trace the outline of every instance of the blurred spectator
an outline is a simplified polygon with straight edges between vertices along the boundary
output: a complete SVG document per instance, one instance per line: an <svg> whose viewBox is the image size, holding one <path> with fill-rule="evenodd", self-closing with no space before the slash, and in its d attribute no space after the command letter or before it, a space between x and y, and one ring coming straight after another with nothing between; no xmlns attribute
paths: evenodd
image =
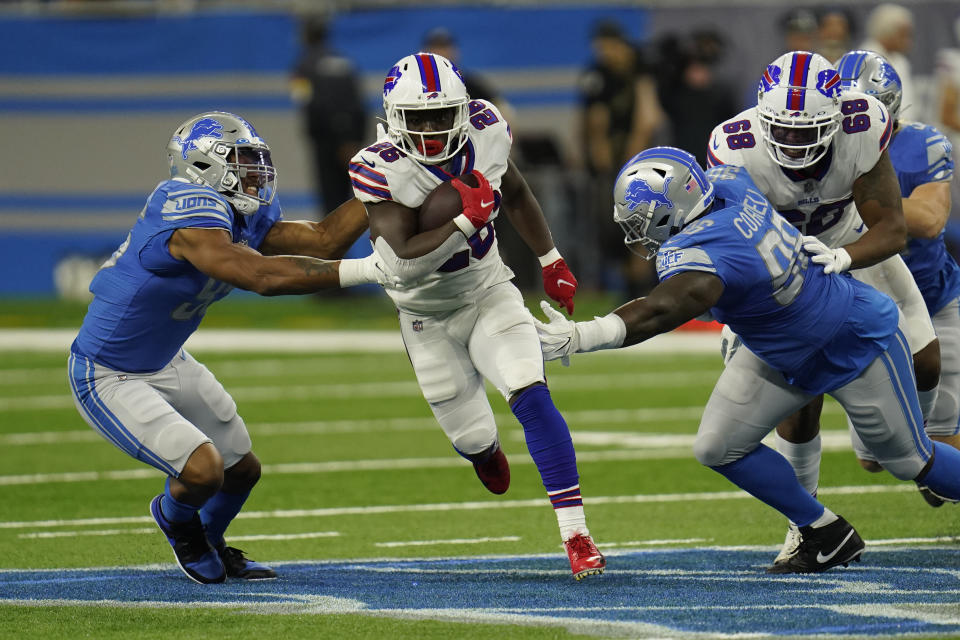
<svg viewBox="0 0 960 640"><path fill-rule="evenodd" d="M651 146L651 137L663 122L664 116L657 96L655 82L648 70L638 49L615 22L604 21L594 25L591 40L594 59L580 80L582 107L582 147L590 179L591 203L590 220L594 237L595 263L601 270L597 285L611 287L620 286L619 282L610 282L610 277L618 279L626 278L627 289L631 296L641 295L634 290L652 285L650 266L624 261L629 254L624 250L620 229L611 221L613 207L612 190L617 170L634 155Z"/></svg>
<svg viewBox="0 0 960 640"><path fill-rule="evenodd" d="M706 150L709 137L717 122L721 122L735 115L740 109L729 82L725 82L716 77L716 65L723 56L725 44L719 33L709 29L701 29L686 37L668 36L661 41L658 53L657 78L660 100L669 121L671 144L694 154L702 166L706 166Z"/></svg>
<svg viewBox="0 0 960 640"><path fill-rule="evenodd" d="M818 11L818 28L816 52L821 54L833 65L841 56L853 48L853 20L851 14L846 9L838 7L825 7Z"/></svg>
<svg viewBox="0 0 960 640"><path fill-rule="evenodd" d="M328 24L325 18L311 17L304 20L302 27L304 50L293 72L293 98L301 107L302 117L310 140L316 189L322 216L354 196L347 170L349 161L365 139L366 113L359 81L352 63L329 48L327 40Z"/></svg>
<svg viewBox="0 0 960 640"><path fill-rule="evenodd" d="M888 60L901 78L903 91L901 115L909 119L917 119L923 112L922 105L917 104L918 97L914 89L911 66L908 56L913 46L914 24L913 16L910 10L900 5L887 3L878 6L868 15L866 29L867 38L859 48L877 52Z"/></svg>
<svg viewBox="0 0 960 640"><path fill-rule="evenodd" d="M960 16L954 23L955 46L942 49L937 52L938 103L935 118L941 131L950 138L953 145L955 163L959 159L958 152L960 148ZM957 214L960 210L960 171L955 171L952 186L952 201L954 205L954 213L948 222L945 239L952 255L960 260L960 219Z"/></svg>
<svg viewBox="0 0 960 640"><path fill-rule="evenodd" d="M814 12L806 8L797 8L789 11L780 18L780 29L783 36L783 52L792 51L815 51L817 44L818 21Z"/></svg>
<svg viewBox="0 0 960 640"><path fill-rule="evenodd" d="M452 32L445 27L439 26L430 30L424 35L422 43L423 51L440 55L451 61L459 68L469 96L473 99L482 99L494 103L502 113L504 100L497 90L482 76L471 70L463 68L458 43Z"/></svg>

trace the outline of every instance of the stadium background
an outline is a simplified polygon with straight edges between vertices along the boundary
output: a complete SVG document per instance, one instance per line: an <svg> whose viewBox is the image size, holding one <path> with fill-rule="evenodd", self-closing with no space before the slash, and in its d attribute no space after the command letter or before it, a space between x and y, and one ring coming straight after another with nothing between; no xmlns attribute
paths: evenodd
<svg viewBox="0 0 960 640"><path fill-rule="evenodd" d="M289 219L315 217L316 205L303 126L290 92L290 72L301 47L297 21L320 10L329 15L332 47L353 61L361 73L371 115L379 114L382 77L394 60L420 47L422 35L431 27L445 25L459 38L463 66L486 76L516 110L512 125L519 140L543 139L560 150L560 162L525 166L524 171L543 204L561 248L575 266L585 269L576 240L576 226L584 208L584 177L577 147L578 76L590 59L589 34L595 21L614 18L638 43L648 45L667 33L683 34L708 26L722 34L728 47L718 69L747 105L761 67L781 53L783 37L777 24L788 7L776 2L676 2L663 3L541 3L283 2L0 2L0 120L6 156L0 186L0 298L50 296L57 294L56 266L61 263L59 292L81 298L92 269L121 242L148 192L166 173L164 147L175 125L193 114L208 109L234 110L251 120L272 146L281 177L280 196ZM904 2L915 13L917 38L911 58L920 89L930 88L936 51L954 45L952 29L958 13L955 1ZM847 2L862 37L865 16L876 2Z"/></svg>

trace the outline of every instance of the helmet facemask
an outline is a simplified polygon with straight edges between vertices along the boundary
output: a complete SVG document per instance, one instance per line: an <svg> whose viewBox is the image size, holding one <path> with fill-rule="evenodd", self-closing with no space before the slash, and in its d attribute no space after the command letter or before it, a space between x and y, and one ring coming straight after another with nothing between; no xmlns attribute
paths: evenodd
<svg viewBox="0 0 960 640"><path fill-rule="evenodd" d="M783 55L766 67L758 86L757 116L760 121L762 137L769 155L779 166L795 170L811 167L825 157L840 126L840 79L837 72L826 59L818 54L802 51L794 51Z"/></svg>
<svg viewBox="0 0 960 640"><path fill-rule="evenodd" d="M205 185L221 193L241 215L253 215L262 206L272 203L277 191L277 172L273 165L269 147L257 134L250 124L241 117L226 112L210 112L190 119L178 128L167 147L171 177L184 179L192 183Z"/></svg>
<svg viewBox="0 0 960 640"><path fill-rule="evenodd" d="M626 164L617 177L614 187L614 219L624 231L624 244L634 253L648 260L654 258L663 243L705 212L713 202L713 186L707 179L693 156L686 152L669 147L656 147L638 154Z"/></svg>
<svg viewBox="0 0 960 640"><path fill-rule="evenodd" d="M384 108L387 133L392 142L410 156L422 163L432 165L441 164L453 158L466 144L469 121L469 97L459 71L453 63L438 54L418 53L403 58L389 71L384 83Z"/></svg>

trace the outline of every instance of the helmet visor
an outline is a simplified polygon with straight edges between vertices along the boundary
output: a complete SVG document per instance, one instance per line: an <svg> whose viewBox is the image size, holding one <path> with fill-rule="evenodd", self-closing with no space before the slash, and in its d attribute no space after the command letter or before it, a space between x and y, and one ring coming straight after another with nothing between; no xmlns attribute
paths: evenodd
<svg viewBox="0 0 960 640"><path fill-rule="evenodd" d="M228 170L234 173L240 181L238 192L256 199L263 204L270 204L276 192L276 170L273 165L270 150L261 148L236 146L229 156L230 161L236 158L236 162L228 162Z"/></svg>

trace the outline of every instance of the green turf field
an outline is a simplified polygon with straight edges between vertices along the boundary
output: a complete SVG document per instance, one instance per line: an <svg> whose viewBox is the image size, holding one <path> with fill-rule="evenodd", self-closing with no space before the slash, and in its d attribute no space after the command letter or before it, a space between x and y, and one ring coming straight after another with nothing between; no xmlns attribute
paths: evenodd
<svg viewBox="0 0 960 640"><path fill-rule="evenodd" d="M485 492L469 464L457 456L433 420L403 353L195 353L234 396L264 467L264 476L226 538L260 561L283 561L542 554L554 554L557 570L568 570L553 514L524 444L522 432L500 395L490 394L514 477L509 492L500 498ZM690 445L700 414L721 366L717 355L634 354L576 355L573 366L547 365L553 396L570 424L577 450L588 525L604 551L648 548L768 545L771 559L784 534L784 519L693 460ZM64 352L0 352L0 569L95 567L159 564L165 570L172 566L171 549L146 515L149 499L162 490L162 474L125 456L91 431L76 413L67 389ZM211 609L5 606L0 606L0 637L167 638L175 626L189 628L175 637L215 637L222 625L243 625L243 638L275 633L290 638L331 637L408 638L575 637L558 628L484 626L351 615L263 616ZM841 433L845 426L837 407L828 400L823 428L828 435L821 482L823 502L852 521L868 542L907 538L943 544L960 530L955 508L930 509L913 489L889 476L861 472ZM243 302L226 308L220 326L228 326L246 313L265 314L261 307ZM45 313L25 308L21 315Z"/></svg>

